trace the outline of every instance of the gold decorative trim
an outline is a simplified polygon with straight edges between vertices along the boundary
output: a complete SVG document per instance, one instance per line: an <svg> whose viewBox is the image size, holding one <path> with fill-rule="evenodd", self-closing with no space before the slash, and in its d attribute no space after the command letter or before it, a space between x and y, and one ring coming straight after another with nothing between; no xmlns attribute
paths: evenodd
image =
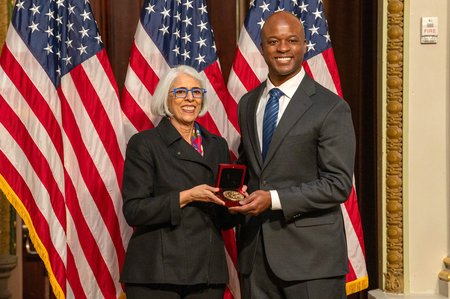
<svg viewBox="0 0 450 299"><path fill-rule="evenodd" d="M0 189L0 255L5 255L10 254L10 241L11 243L10 236L10 205L6 197Z"/></svg>
<svg viewBox="0 0 450 299"><path fill-rule="evenodd" d="M0 52L1 54L1 49L3 45L5 39L9 21L9 9L8 5L10 0L0 0Z"/></svg>
<svg viewBox="0 0 450 299"><path fill-rule="evenodd" d="M404 260L403 237L403 71L404 25L404 0L388 0L387 23L387 70L386 127L386 226L387 250L386 255L387 259L387 271L385 275L385 291L393 293L403 293L404 289Z"/></svg>
<svg viewBox="0 0 450 299"><path fill-rule="evenodd" d="M9 203L6 199L5 195L0 191L0 254L9 254L10 245L10 207ZM0 53L1 55L2 48L6 35L9 20L8 13L8 0L0 0Z"/></svg>
<svg viewBox="0 0 450 299"><path fill-rule="evenodd" d="M450 258L448 255L445 259L444 257L443 263L444 263L446 268L444 270L440 271L439 275L439 279L448 282L450 282Z"/></svg>

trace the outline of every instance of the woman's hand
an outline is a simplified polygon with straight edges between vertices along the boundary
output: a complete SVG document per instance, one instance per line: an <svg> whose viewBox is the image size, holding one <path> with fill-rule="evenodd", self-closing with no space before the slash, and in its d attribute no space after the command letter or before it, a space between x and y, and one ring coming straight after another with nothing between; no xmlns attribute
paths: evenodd
<svg viewBox="0 0 450 299"><path fill-rule="evenodd" d="M215 193L221 190L217 187L213 187L206 184L202 184L194 187L191 189L180 192L180 207L182 208L191 202L197 201L202 202L211 202L220 205L224 206L225 205L224 201L217 197Z"/></svg>

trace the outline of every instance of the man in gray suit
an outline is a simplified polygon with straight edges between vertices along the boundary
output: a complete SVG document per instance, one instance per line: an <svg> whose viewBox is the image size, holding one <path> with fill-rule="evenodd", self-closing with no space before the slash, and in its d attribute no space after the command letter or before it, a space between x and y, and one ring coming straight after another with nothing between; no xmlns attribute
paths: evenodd
<svg viewBox="0 0 450 299"><path fill-rule="evenodd" d="M239 206L229 210L247 215L238 232L238 246L239 254L238 269L242 277L242 291L244 299L284 298L291 299L335 299L346 298L345 279L348 267L345 231L340 204L346 201L351 192L355 150L355 138L350 109L346 102L310 78L301 67L306 49L305 31L298 18L287 12L276 12L267 19L262 29L262 53L269 69L268 79L255 89L243 96L239 104L239 121L242 137L238 162L248 165L248 195Z"/></svg>

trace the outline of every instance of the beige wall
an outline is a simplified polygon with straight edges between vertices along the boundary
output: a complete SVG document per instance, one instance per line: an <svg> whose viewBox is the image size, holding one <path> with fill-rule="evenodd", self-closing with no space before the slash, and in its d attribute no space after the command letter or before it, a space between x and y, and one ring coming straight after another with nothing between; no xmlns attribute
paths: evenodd
<svg viewBox="0 0 450 299"><path fill-rule="evenodd" d="M404 204L405 293L418 294L438 294L438 274L443 266L443 258L450 254L449 202L450 200L448 183L450 178L449 165L449 112L450 88L449 59L450 55L449 44L449 7L448 0L414 0L405 2L405 43L404 144ZM420 44L420 23L423 16L438 16L439 32L437 44Z"/></svg>

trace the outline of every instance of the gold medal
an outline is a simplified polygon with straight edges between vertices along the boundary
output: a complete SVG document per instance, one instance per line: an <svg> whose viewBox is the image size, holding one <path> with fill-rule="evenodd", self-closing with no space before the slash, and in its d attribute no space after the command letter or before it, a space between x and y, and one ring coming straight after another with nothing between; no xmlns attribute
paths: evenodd
<svg viewBox="0 0 450 299"><path fill-rule="evenodd" d="M228 190L223 192L223 196L227 199L233 201L239 201L244 199L244 195L242 194L237 191Z"/></svg>

